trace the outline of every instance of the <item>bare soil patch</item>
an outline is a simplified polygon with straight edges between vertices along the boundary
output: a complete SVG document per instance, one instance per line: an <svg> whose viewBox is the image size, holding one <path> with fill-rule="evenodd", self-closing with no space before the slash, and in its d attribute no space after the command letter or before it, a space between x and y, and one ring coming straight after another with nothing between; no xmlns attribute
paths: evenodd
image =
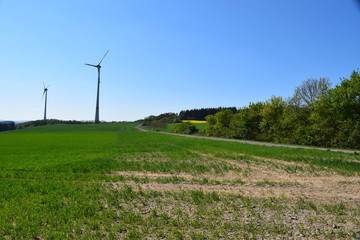
<svg viewBox="0 0 360 240"><path fill-rule="evenodd" d="M295 186L279 186L248 184L229 185L229 184L210 185L183 183L165 183L163 184L154 182L144 183L136 183L132 181L128 181L126 182L117 182L113 183L113 188L118 188L127 185L137 186L144 190L165 191L174 191L193 190L207 192L214 192L230 194L239 194L245 196L260 198L279 197L284 197L292 199L297 199L301 198L326 204L345 203L351 206L356 206L360 205L359 185L353 184L336 184L338 185L324 184L323 180L318 183L319 184Z"/></svg>
<svg viewBox="0 0 360 240"><path fill-rule="evenodd" d="M139 186L142 190L165 191L174 191L193 190L207 192L214 192L230 194L239 194L244 196L260 198L279 197L283 197L293 199L301 198L326 204L341 203L345 203L352 206L356 206L360 204L360 197L358 193L359 186L351 186L347 185L337 186L334 187L321 185L310 186L260 186L252 184L236 185L207 185L183 183L167 183L163 184L154 182L146 183L141 183L141 184L130 181L127 182L113 183L113 187L116 188L122 187L125 185Z"/></svg>
<svg viewBox="0 0 360 240"><path fill-rule="evenodd" d="M285 161L277 159L265 158L235 153L212 153L197 151L191 151L198 155L187 161L208 166L213 163L231 166L217 171L208 170L203 174L189 171L172 173L166 172L122 171L115 172L111 175L119 175L127 177L125 181L113 182L107 182L110 190L124 194L128 191L130 196L135 196L129 202L119 197L119 203L113 208L117 211L131 212L148 220L154 218L158 221L162 219L167 223L171 218L176 224L176 230L182 224L185 235L189 240L192 233L200 229L208 229L200 233L208 239L267 239L353 239L360 227L357 209L360 205L360 175L345 176L322 167L313 166L303 163ZM159 161L158 157L149 155L147 161ZM216 237L206 234L211 232L219 232ZM159 239L155 235L147 239ZM223 231L224 226L232 226ZM245 232L250 235L240 235Z"/></svg>
<svg viewBox="0 0 360 240"><path fill-rule="evenodd" d="M233 194L240 194L247 196L260 198L277 197L284 197L293 199L302 198L312 200L321 203L338 203L342 202L353 206L360 205L360 177L356 176L343 176L335 173L323 172L314 172L302 171L293 173L286 170L286 166L299 167L306 170L307 164L282 161L277 159L272 159L258 158L262 161L259 163L248 163L236 160L223 160L228 163L242 169L242 172L238 172L230 171L224 174L218 175L210 173L208 174L193 175L186 173L157 173L151 172L121 171L114 173L115 175L130 176L141 178L149 178L150 182L140 184L130 181L123 183L113 183L113 187L117 188L125 184L129 184L139 186L144 190L167 191L197 190L207 192L213 192ZM187 180L187 182L163 183L152 181L158 178L171 178L178 177ZM190 181L194 179L204 179L217 181L218 184L199 184ZM204 154L204 157L213 157L208 154ZM235 180L242 180L240 183Z"/></svg>

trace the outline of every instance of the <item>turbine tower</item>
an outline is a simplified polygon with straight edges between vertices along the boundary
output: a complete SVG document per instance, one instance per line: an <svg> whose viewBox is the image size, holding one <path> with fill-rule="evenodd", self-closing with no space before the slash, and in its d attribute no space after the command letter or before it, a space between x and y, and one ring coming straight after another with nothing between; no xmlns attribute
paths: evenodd
<svg viewBox="0 0 360 240"><path fill-rule="evenodd" d="M43 98L42 96L43 100L45 95L45 100L44 115L44 121L46 121L46 117L47 105L47 95L48 87L45 87L45 85L43 82L44 89L43 94Z"/></svg>
<svg viewBox="0 0 360 240"><path fill-rule="evenodd" d="M86 65L94 67L96 67L98 71L98 76L97 93L96 108L95 119L95 123L99 123L99 95L100 79L100 75L101 63L109 51L109 49L104 55L100 62L96 65L90 64L84 64Z"/></svg>

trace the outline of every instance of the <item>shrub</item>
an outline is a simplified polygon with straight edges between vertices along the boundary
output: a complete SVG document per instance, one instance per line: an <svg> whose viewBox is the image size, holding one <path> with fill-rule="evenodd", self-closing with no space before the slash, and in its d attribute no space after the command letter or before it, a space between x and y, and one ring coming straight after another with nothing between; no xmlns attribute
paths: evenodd
<svg viewBox="0 0 360 240"><path fill-rule="evenodd" d="M172 132L174 133L187 134L192 134L198 131L198 130L195 125L194 125L189 122L183 122L176 126Z"/></svg>

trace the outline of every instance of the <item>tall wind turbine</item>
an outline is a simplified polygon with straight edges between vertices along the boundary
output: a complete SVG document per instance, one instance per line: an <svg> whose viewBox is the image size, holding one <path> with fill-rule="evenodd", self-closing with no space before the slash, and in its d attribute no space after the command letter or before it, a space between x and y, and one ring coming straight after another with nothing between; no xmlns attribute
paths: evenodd
<svg viewBox="0 0 360 240"><path fill-rule="evenodd" d="M104 55L100 62L96 65L90 64L84 64L89 66L96 67L98 70L98 76L97 93L96 108L95 119L95 123L99 123L99 94L100 80L100 76L101 62L102 62L109 51L109 49Z"/></svg>
<svg viewBox="0 0 360 240"><path fill-rule="evenodd" d="M44 99L44 95L45 97L45 101L44 116L44 121L46 121L46 117L47 105L47 95L48 87L45 87L45 84L43 83L44 88L43 95L42 99Z"/></svg>

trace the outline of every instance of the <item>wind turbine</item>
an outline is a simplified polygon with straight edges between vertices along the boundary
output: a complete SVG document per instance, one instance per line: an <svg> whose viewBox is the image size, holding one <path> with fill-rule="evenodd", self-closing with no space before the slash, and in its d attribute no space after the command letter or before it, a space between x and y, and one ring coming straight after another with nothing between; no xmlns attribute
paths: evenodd
<svg viewBox="0 0 360 240"><path fill-rule="evenodd" d="M98 71L98 76L97 93L96 108L95 119L95 123L99 123L99 94L100 80L100 76L101 62L102 62L109 51L109 49L104 55L100 62L96 65L90 64L84 64L86 65L94 67L96 67Z"/></svg>
<svg viewBox="0 0 360 240"><path fill-rule="evenodd" d="M44 116L44 121L46 121L46 117L47 105L47 95L48 87L45 87L45 84L43 83L44 88L43 95L42 99L44 99L44 95L45 97L45 101Z"/></svg>

